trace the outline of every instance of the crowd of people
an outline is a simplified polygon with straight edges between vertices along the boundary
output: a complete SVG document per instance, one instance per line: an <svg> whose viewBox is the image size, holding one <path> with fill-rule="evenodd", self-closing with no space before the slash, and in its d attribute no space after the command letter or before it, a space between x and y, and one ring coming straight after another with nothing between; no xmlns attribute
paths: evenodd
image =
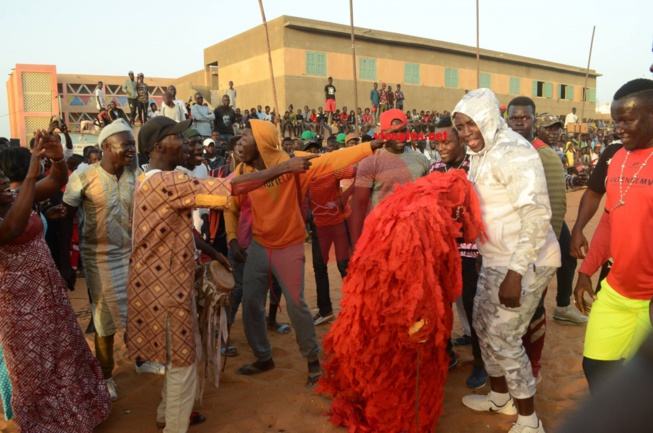
<svg viewBox="0 0 653 433"><path fill-rule="evenodd" d="M160 108L154 103L148 116L149 93L142 74L130 73L122 89L129 95L129 114L105 101L101 81L95 91L101 128L97 146L88 146L82 155L74 154L66 125L56 118L25 147L12 147L0 140L0 320L0 388L5 414L26 431L90 431L107 417L118 394L114 379L114 339L122 330L136 373L166 376L155 423L166 432L183 432L207 418L192 409L204 378L198 365L206 356L206 339L197 322L205 306L196 302L197 288L209 283L202 263L217 262L234 275L235 284L224 323L235 327L239 307L252 361L239 367L237 375L257 375L275 368L268 332L295 333L298 347L307 364L306 384L362 407L333 422L385 431L363 409L375 401L373 393L347 393L337 376L344 373L331 363L324 378L316 327L335 320L327 264L334 257L341 279L350 273L350 260L362 260L374 243L364 237L376 220L375 211L402 186L461 172L478 198L481 224L468 230L481 233L481 242L465 239L460 229L422 234L457 243L460 264L456 275L428 277L455 302L465 335L455 339L438 337L431 349L446 354L449 369L458 363L452 346L471 345L474 360L465 385L475 390L490 383L490 394L468 394L461 403L473 410L518 416L511 433L544 433L534 405L546 332L545 294L553 275L558 279L554 320L587 326L583 367L592 392L639 347L651 329L649 305L653 293L651 268L648 238L635 240L623 234L626 227L645 234L650 208L651 149L653 145L653 80L638 79L625 84L614 96L612 122L590 121L587 134L568 134L565 127L580 122L574 111L566 116L538 112L534 100L520 95L502 107L489 89L470 90L451 112L406 110L402 86L372 85L369 109L336 109L336 90L331 77L325 87L325 107L296 109L292 106L277 120L269 105L239 112L233 81L214 110L196 93L188 104L176 98L175 86L169 86ZM95 356L90 353L65 291L75 289L77 275L84 276L91 306ZM434 337L434 327L423 317L404 318L411 330L387 338L409 338L418 345ZM304 297L305 243L310 243L317 298L314 315ZM565 222L567 191L587 185L576 222L571 232ZM607 195L606 209L590 250L582 230L597 210L603 195ZM238 356L245 352L219 333L221 356ZM291 324L278 323L276 317L282 294ZM603 266L599 296L591 287L590 276ZM572 287L578 259L585 257L575 291ZM375 319L380 333L385 333L381 302ZM410 141L412 133L432 133L423 140ZM458 206L452 224L456 224L465 208ZM594 298L594 309L590 312L584 294ZM337 356L337 345L328 345L329 356ZM380 295L397 287L376 287ZM132 126L139 124L137 148ZM436 415L423 421L433 428ZM345 296L363 296L354 289Z"/></svg>

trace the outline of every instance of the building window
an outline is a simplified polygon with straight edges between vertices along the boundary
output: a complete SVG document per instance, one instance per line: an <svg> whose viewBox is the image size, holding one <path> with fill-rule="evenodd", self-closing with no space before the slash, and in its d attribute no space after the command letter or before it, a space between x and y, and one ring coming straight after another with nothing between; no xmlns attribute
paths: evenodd
<svg viewBox="0 0 653 433"><path fill-rule="evenodd" d="M558 84L558 99L563 100L573 100L573 86L566 85L562 84Z"/></svg>
<svg viewBox="0 0 653 433"><path fill-rule="evenodd" d="M482 88L486 88L491 89L491 75L488 73L480 73L479 80L479 87Z"/></svg>
<svg viewBox="0 0 653 433"><path fill-rule="evenodd" d="M415 84L420 85L420 64L405 63L404 82L408 84Z"/></svg>
<svg viewBox="0 0 653 433"><path fill-rule="evenodd" d="M306 51L306 75L327 76L326 57L326 53Z"/></svg>
<svg viewBox="0 0 653 433"><path fill-rule="evenodd" d="M365 58L361 57L359 60L359 78L363 80L368 80L375 81L377 76L376 69L376 59Z"/></svg>
<svg viewBox="0 0 653 433"><path fill-rule="evenodd" d="M539 81L533 81L533 96L537 97L541 97L552 98L553 96L553 87L552 83Z"/></svg>
<svg viewBox="0 0 653 433"><path fill-rule="evenodd" d="M583 88L583 101L592 103L596 102L596 89L592 88Z"/></svg>
<svg viewBox="0 0 653 433"><path fill-rule="evenodd" d="M445 87L456 88L459 86L458 83L458 69L454 68L446 68L445 71Z"/></svg>
<svg viewBox="0 0 653 433"><path fill-rule="evenodd" d="M520 78L514 77L510 77L509 93L512 94L517 94L517 95L521 93L521 87Z"/></svg>

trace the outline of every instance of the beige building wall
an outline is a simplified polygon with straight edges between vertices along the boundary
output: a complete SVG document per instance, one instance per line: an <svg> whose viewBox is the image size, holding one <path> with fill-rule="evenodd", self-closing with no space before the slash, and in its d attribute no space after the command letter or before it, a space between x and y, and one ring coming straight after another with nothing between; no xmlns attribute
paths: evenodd
<svg viewBox="0 0 653 433"><path fill-rule="evenodd" d="M376 59L377 83L384 81L395 89L397 83L401 83L406 99L405 108L427 109L440 111L453 109L464 93L477 87L475 51L472 47L360 28L355 28L356 37L358 85L358 105L362 108L370 106L369 95L374 80L360 79L360 58ZM337 89L336 102L338 107L354 108L353 73L349 27L325 22L284 16L268 22L278 100L282 114L291 102L296 109L305 105L314 108L325 103L324 90L328 76L332 76ZM491 74L491 87L501 104L506 104L516 96L524 95L533 98L539 112L568 113L574 105L580 109L584 72L582 68L542 61L514 55L482 50L481 72ZM217 66L219 89L211 89L221 96L231 79L238 92L237 106L244 110L259 105L274 105L263 26L259 26L205 49L205 67ZM306 75L306 51L326 53L326 74L320 76ZM420 84L405 84L405 63L420 64ZM554 90L551 98L533 96L533 81L550 82ZM557 95L557 84L574 86L574 100L558 100ZM458 86L454 88L445 87L445 68L458 69ZM520 77L520 93L510 94L510 77ZM596 71L590 71L589 88L596 88ZM585 109L586 113L594 113L595 103L586 102Z"/></svg>

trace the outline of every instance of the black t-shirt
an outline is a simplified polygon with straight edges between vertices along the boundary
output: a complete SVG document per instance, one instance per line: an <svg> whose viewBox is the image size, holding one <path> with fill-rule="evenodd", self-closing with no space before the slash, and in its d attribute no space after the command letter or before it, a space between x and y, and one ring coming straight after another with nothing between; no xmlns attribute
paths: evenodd
<svg viewBox="0 0 653 433"><path fill-rule="evenodd" d="M326 97L327 100L331 99L335 100L335 96L336 90L335 86L327 84L325 87Z"/></svg>
<svg viewBox="0 0 653 433"><path fill-rule="evenodd" d="M597 163L592 173L587 182L587 187L595 193L603 195L606 191L606 182L608 167L611 160L616 153L618 151L624 146L620 141L616 141L605 148L605 149L601 154Z"/></svg>
<svg viewBox="0 0 653 433"><path fill-rule="evenodd" d="M328 118L326 114L317 114L317 115L316 119L317 123L322 123L327 122Z"/></svg>
<svg viewBox="0 0 653 433"><path fill-rule="evenodd" d="M301 123L305 120L304 119L303 115L299 114L297 114L296 117L296 121L297 123Z"/></svg>
<svg viewBox="0 0 653 433"><path fill-rule="evenodd" d="M215 118L215 126L214 130L221 134L234 134L232 125L236 122L236 115L234 110L230 107L219 106L214 110Z"/></svg>

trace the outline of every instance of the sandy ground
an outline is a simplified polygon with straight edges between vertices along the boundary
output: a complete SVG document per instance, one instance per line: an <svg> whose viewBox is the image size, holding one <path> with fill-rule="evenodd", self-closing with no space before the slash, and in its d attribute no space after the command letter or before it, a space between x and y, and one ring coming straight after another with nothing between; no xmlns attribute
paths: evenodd
<svg viewBox="0 0 653 433"><path fill-rule="evenodd" d="M239 315L232 329L232 343L240 349L240 356L229 358L218 390L211 384L206 385L203 406L195 405L207 418L207 423L190 428L191 433L243 433L248 432L327 433L343 433L346 429L334 427L323 414L329 409L329 399L317 395L304 387L307 369L305 360L300 356L293 333L286 335L270 334L276 369L258 376L246 377L234 374L237 368L254 360L247 344ZM581 365L585 326L563 325L551 319L555 304L555 277L551 283L546 301L547 315L547 336L542 361L542 379L535 399L537 411L549 433L555 430L588 393ZM150 375L137 375L121 338L117 338L115 351L116 367L114 375L118 387L119 399L114 405L110 417L95 430L99 433L153 433L158 431L155 425L155 416L163 381L163 377ZM449 373L445 389L444 412L435 431L443 433L508 432L516 417L475 413L462 405L461 398L471 392L464 384L471 368L471 347L455 348L461 362ZM76 291L70 294L81 328L85 330L91 316L84 281L79 279ZM316 308L315 280L312 268L310 244L306 247L306 299L311 309ZM332 299L336 313L339 309L341 281L335 264L329 264ZM568 193L568 210L566 220L571 229L575 220L582 191ZM1 421L0 432L17 432L15 423ZM329 324L317 327L319 340L329 331ZM454 338L463 334L457 316L453 331ZM586 234L591 235L598 223L598 215L588 226ZM279 315L280 322L290 323L284 309ZM489 392L489 385L475 392L483 394ZM93 346L92 335L87 335L88 345Z"/></svg>

